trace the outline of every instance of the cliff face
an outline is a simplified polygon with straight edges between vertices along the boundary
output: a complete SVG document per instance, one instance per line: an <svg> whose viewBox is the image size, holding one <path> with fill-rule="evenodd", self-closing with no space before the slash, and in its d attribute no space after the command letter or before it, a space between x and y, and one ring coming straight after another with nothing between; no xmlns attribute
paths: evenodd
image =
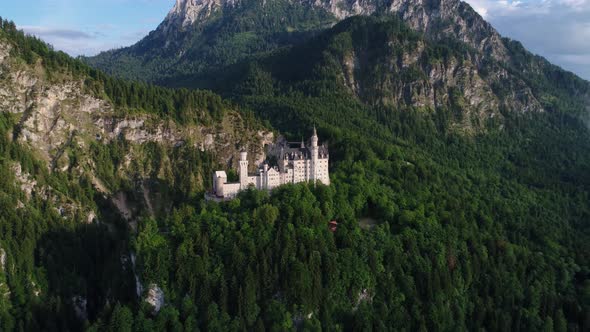
<svg viewBox="0 0 590 332"><path fill-rule="evenodd" d="M331 13L340 20L357 15L390 14L399 16L407 25L416 30L424 32L428 36L438 39L448 37L455 38L481 51L492 55L499 60L507 60L507 53L500 36L495 29L478 14L465 2L458 0L389 0L384 2L367 0L335 0L325 1L318 0L308 2L317 7L323 8Z"/></svg>
<svg viewBox="0 0 590 332"><path fill-rule="evenodd" d="M149 183L170 181L173 171L172 161L175 151L183 148L212 156L214 164L232 167L241 148L248 147L253 163L264 158L264 145L273 141L273 132L247 128L239 112L228 110L220 121L209 125L181 125L170 119L165 119L152 114L135 112L131 115L116 107L106 98L89 91L83 78L74 78L64 73L48 76L41 61L31 66L9 55L13 45L0 38L0 110L12 114L15 124L10 135L12 140L30 147L37 157L47 165L47 172L68 174L74 179L91 178L95 189L113 202L124 219L132 219L136 216L128 211L133 204L126 199L121 200L120 188L101 176L95 150L101 146L120 145L125 146L122 159L114 170L114 177L137 184L136 191L145 193L137 196L144 200L141 204L149 205L159 198L151 194L154 190ZM65 198L48 185L41 184L30 174L23 170L20 164L14 164L14 169L18 186L24 191L29 199L35 195L54 202L64 216L72 216L80 211L91 223L97 212ZM151 144L164 152L162 164L149 166L150 155L145 152ZM200 173L193 181L195 186L204 189L209 174ZM167 206L167 202L158 206Z"/></svg>
<svg viewBox="0 0 590 332"><path fill-rule="evenodd" d="M458 125L466 129L480 126L488 119L502 117L500 110L507 109L518 113L533 112L543 112L544 108L527 83L517 76L509 73L507 69L492 63L481 61L481 53L471 50L453 50L442 56L435 55L440 46L427 39L401 38L395 34L373 34L371 41L367 42L356 37L365 26L369 30L379 31L379 26L384 23L366 23L335 35L328 46L323 51L340 64L338 79L349 91L367 104L389 106L395 108L411 107L435 110L441 108L454 110L459 113ZM329 51L337 49L338 39L350 39L351 47L341 52ZM500 94L497 90L497 86L511 87L507 93ZM320 64L315 64L318 68L326 65L330 61Z"/></svg>
<svg viewBox="0 0 590 332"><path fill-rule="evenodd" d="M202 22L204 21L217 11L225 7L235 5L236 1L232 0L177 0L174 6L170 11L159 28L168 31L171 29L186 29L195 23Z"/></svg>

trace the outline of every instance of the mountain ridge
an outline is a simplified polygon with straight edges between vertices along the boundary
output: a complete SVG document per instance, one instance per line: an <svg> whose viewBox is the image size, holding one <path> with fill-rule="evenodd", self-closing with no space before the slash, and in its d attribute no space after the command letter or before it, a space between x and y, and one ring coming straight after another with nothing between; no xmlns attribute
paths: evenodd
<svg viewBox="0 0 590 332"><path fill-rule="evenodd" d="M477 96L490 95L491 90L494 99L524 100L520 102L496 103L489 104L492 113L498 113L501 107L517 111L553 109L557 103L562 105L577 104L568 109L577 108L580 115L589 107L590 84L530 53L519 43L500 36L498 32L466 3L458 0L428 0L350 1L342 0L322 1L288 0L259 1L255 0L233 1L211 0L178 0L163 22L143 40L128 48L108 52L86 60L92 65L123 77L145 79L165 86L206 88L220 92L219 78L225 76L241 63L256 63L270 57L284 49L295 48L332 29L335 24L356 15L386 18L395 17L424 38L424 42L440 48L466 48L460 57L467 60L451 66L458 70L465 64L479 83L443 82L431 76L424 89L434 92L434 86L443 84L444 88L437 92L446 94L456 86L462 93L480 87L479 91L469 92L465 105L478 104ZM425 77L441 74L432 71L430 64L418 59L409 62L401 58L394 64L395 54L373 60L384 70L374 72L377 76L387 74L395 90L383 92L385 97L405 89L413 90L412 82L399 81L390 69L399 65L406 66L412 63L422 63L420 70ZM355 54L349 54L349 60L339 59L349 78L342 84L350 86L354 72ZM392 46L385 43L372 45L373 51L383 52ZM436 109L438 102L409 102L410 106L429 105ZM361 90L352 88L350 92L354 94ZM419 52L411 56L428 56ZM293 13L292 21L284 21ZM567 87L558 86L562 81ZM242 80L239 76L232 80Z"/></svg>
<svg viewBox="0 0 590 332"><path fill-rule="evenodd" d="M452 33L458 36L460 40L472 44L480 44L480 50L488 50L497 49L492 55L498 59L502 59L505 55L505 50L502 49L500 37L496 30L478 14L465 2L458 0L389 0L385 1L365 0L286 0L290 3L297 3L311 7L320 8L332 14L338 20L342 20L352 16L377 14L381 15L394 14L399 16L413 29L422 31L428 34L433 30L432 25L448 19L454 25L447 28L453 28ZM242 3L247 4L249 0L177 0L175 4L162 23L166 32L172 25L183 30L194 24L203 24L206 19L218 10L234 8ZM266 0L262 2L263 7L274 0ZM437 31L433 33L438 35L440 27L435 27ZM451 31L443 31L443 33L451 33ZM159 26L157 30L163 28Z"/></svg>
<svg viewBox="0 0 590 332"><path fill-rule="evenodd" d="M145 75L125 76L125 69L114 70L110 67L120 61L128 65L136 66L138 71L147 73L155 71L157 77L167 75L166 71L174 71L174 66L183 63L198 61L204 57L205 64L214 65L215 57L208 59L207 53L193 53L200 45L213 44L205 47L226 47L211 38L209 34L229 33L227 39L251 31L258 35L258 39L246 40L245 49L236 56L238 61L265 50L272 50L283 45L293 44L289 41L276 43L274 34L281 33L286 35L324 29L345 18L356 15L397 15L412 28L422 31L430 37L436 39L445 38L452 35L482 51L492 54L496 59L505 60L506 51L498 33L467 4L458 0L433 1L406 0L393 0L385 2L373 1L350 1L260 0L231 1L209 0L178 0L161 24L146 37L134 45L126 48L105 52L86 60L91 64L113 74L136 79L145 79ZM276 16L273 22L265 22L262 17L270 16ZM258 49L255 45L261 41L270 45ZM158 61L171 63L157 70ZM245 45L235 43L227 47L240 48ZM198 68L190 68L195 74L203 70ZM138 63L128 60L137 58Z"/></svg>

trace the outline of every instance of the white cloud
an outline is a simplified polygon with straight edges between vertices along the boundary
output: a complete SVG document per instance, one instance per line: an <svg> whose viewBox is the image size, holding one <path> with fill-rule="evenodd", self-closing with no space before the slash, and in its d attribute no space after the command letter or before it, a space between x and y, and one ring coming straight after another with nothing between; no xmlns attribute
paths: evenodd
<svg viewBox="0 0 590 332"><path fill-rule="evenodd" d="M54 46L56 49L61 50L73 56L84 55L95 55L102 51L129 45L139 40L148 33L148 30L141 30L120 34L114 25L105 25L103 24L92 29L85 31L70 28L42 26L19 26L24 32L38 37L44 41Z"/></svg>
<svg viewBox="0 0 590 332"><path fill-rule="evenodd" d="M47 27L35 26L21 26L20 28L25 32L29 34L42 36L47 37L64 38L76 40L83 39L91 39L94 37L86 32L77 30L69 29L51 28Z"/></svg>
<svg viewBox="0 0 590 332"><path fill-rule="evenodd" d="M504 36L520 41L530 50L567 69L576 73L582 77L590 80L590 0L538 0L518 1L502 0L498 1L490 0L465 0L479 13L487 20Z"/></svg>

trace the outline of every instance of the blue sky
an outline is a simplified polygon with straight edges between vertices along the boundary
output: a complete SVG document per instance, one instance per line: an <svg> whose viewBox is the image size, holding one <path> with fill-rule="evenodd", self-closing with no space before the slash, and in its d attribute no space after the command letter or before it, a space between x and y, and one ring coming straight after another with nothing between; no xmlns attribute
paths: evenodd
<svg viewBox="0 0 590 332"><path fill-rule="evenodd" d="M28 32L37 35L57 48L65 51L72 55L93 55L104 50L131 45L156 28L173 5L175 0L34 0L24 1L2 0L0 7L0 15L15 21L18 26ZM552 62L576 73L582 77L590 80L590 0L466 0L503 35L520 41L530 50L547 58Z"/></svg>
<svg viewBox="0 0 590 332"><path fill-rule="evenodd" d="M0 16L13 20L21 28L27 32L37 35L57 48L73 55L93 55L101 51L130 45L136 42L156 27L163 19L174 4L174 0L33 0L25 1L1 0L0 9Z"/></svg>

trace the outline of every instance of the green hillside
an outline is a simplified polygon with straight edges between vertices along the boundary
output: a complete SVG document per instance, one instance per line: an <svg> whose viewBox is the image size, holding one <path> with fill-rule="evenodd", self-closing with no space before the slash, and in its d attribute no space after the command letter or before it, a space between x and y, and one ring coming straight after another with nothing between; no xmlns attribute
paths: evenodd
<svg viewBox="0 0 590 332"><path fill-rule="evenodd" d="M521 112L515 109L501 109L497 119L478 124L478 129L465 137L460 117L469 115L457 99L435 110L406 104L384 105L364 95L353 94L342 81L342 58L350 50L368 53L371 59L384 60L382 45L393 36L402 46L402 52L425 39L394 19L355 18L342 23L308 43L221 71L217 89L294 139L306 134L313 123L318 124L320 138L329 141L332 162L330 196L309 196L310 203L302 207L300 189L288 187L255 205L278 208L278 215L267 216L272 225L258 225L258 211L252 211L250 192L217 211L236 235L231 253L222 247L202 251L218 253L210 258L212 273L222 261L223 276L203 275L203 282L212 282L212 295L196 303L197 321L210 321L208 315L227 305L227 316L223 324L285 329L282 320L314 314L302 323L308 329L385 329L471 330L483 327L494 330L505 329L582 328L588 324L584 303L588 290L587 236L590 137L584 124L578 118L584 98L571 98L588 87L584 81L564 72L550 80L545 77L523 77L533 86L532 96L540 100L551 98L555 104L544 103L545 112ZM402 80L421 80L428 65L468 59L474 51L452 41L429 43L415 71L398 73ZM245 288L254 277L255 311L246 313L253 302L235 302L216 292L237 274L243 279ZM327 222L332 219L340 221L339 230L324 246ZM179 266L167 270L187 276L182 289L190 290L191 275ZM366 289L372 300L356 308L355 298ZM285 243L284 227L294 227L295 244ZM375 220L378 225L370 231L360 229L359 220ZM284 316L274 317L277 294L288 294L279 302ZM542 59L537 59L515 46L514 53L546 65ZM192 209L181 213L174 222L192 220ZM518 69L508 64L488 63L486 68L504 67L518 73ZM171 254L185 248L185 239L172 245ZM370 67L365 77L370 81L380 69ZM322 272L315 275L314 260L321 260ZM299 245L299 249L290 260L285 252ZM315 230L311 240L304 235L310 228ZM265 245L268 232L276 241ZM517 84L518 76L501 83ZM296 261L304 266L303 278ZM315 216L315 205L324 213ZM199 328L216 329L206 323ZM291 260L293 266L279 265ZM232 231L219 231L227 237ZM217 307L209 307L212 298ZM493 91L499 100L502 93ZM380 61L367 61L378 66Z"/></svg>
<svg viewBox="0 0 590 332"><path fill-rule="evenodd" d="M23 209L13 209L25 196L15 185L8 162L19 161L28 171L69 189L63 191L88 205L101 204L101 198L89 184L80 184L59 171L48 173L31 146L10 139L17 121L3 112L0 151L1 211L16 211L0 215L0 246L10 253L0 281L11 292L0 301L1 330L181 331L288 330L336 331L377 330L511 330L584 331L590 327L590 131L582 120L588 83L553 67L513 44L508 51L544 71L538 76L526 74L520 61L514 63L478 62L480 87L473 91L489 98L480 109L470 104L469 80L438 87L425 77L434 66L469 68L477 61L479 52L453 40L433 42L394 18L351 18L301 44L266 55L240 61L222 71L212 87L232 100L232 104L210 93L168 89L116 80L90 69L3 24L2 36L18 47L10 56L33 64L38 55L47 69L54 59L58 73L80 65L74 72L97 81L97 91L108 96L123 114L136 111L170 117L182 125L209 121L214 124L234 108L254 125L259 121L293 138L301 138L315 123L321 141L329 143L332 186L300 184L281 187L270 194L250 189L224 204L205 202L201 194L208 182L186 191L184 173L205 173L216 167L212 157L186 145L178 150L146 144L144 162L169 158L174 164L200 163L200 170L177 171L173 177L153 175L174 193L160 196L160 204L171 206L162 213L139 215L136 231L117 215L101 215L102 222L82 226L76 219L65 219L38 197ZM95 148L107 171L123 158L118 149L127 145L123 140ZM420 87L447 96L435 105L417 104L425 94L415 93L396 100L397 83L401 92L406 87ZM164 292L165 303L158 311L143 300L157 287ZM194 95L204 103L198 116L179 107ZM75 311L75 296L87 299L88 318L80 320ZM351 53L366 61L347 77L347 58ZM413 66L396 65L409 53L419 56ZM492 72L512 72L498 82ZM131 181L117 173L111 183ZM330 220L339 222L334 234L327 227ZM527 93L512 95L516 87L527 87ZM143 289L137 298L135 273ZM386 81L393 85L379 91Z"/></svg>

